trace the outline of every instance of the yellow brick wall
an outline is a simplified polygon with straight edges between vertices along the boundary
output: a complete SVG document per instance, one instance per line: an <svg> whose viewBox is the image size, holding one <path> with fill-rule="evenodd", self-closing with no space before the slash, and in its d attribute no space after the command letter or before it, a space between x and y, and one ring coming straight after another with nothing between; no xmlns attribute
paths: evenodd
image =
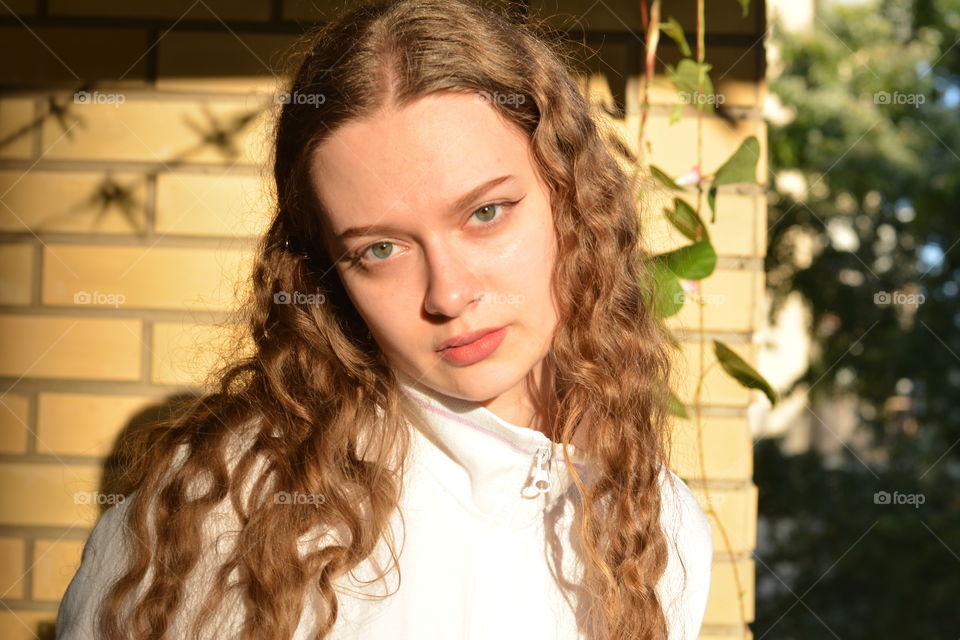
<svg viewBox="0 0 960 640"><path fill-rule="evenodd" d="M166 398L199 383L216 360L235 295L243 290L255 240L267 221L270 204L263 176L277 52L310 22L333 15L342 2L312 0L157 0L131 3L119 0L7 0L9 11L0 17L0 378L0 594L0 638L50 637L59 599L79 563L84 541L103 506L96 503L105 461L119 432ZM714 367L706 377L702 423L676 421L671 464L701 498L715 525L713 584L701 638L714 640L750 637L742 622L752 620L757 500L746 409L758 396L738 386ZM767 205L761 188L721 188L719 214L709 230L720 255L717 272L705 282L705 340L722 339L750 362L754 357L753 336L760 326ZM724 96L731 119L707 115L704 127L704 169L715 169L747 136L761 140L760 181L766 178L765 128L759 114L763 99L763 4L755 0L745 20L731 2L707 4L707 52L717 90ZM619 120L626 139L637 134L638 79L643 50L640 19L635 0L534 0L526 4L600 51L584 68L600 73L588 84L626 107ZM676 177L692 168L696 113L688 107L678 124L667 124L676 96L671 87L656 83L647 131L655 163ZM690 402L700 361L699 316L693 304L669 321L683 341L679 395ZM658 252L680 246L685 240L651 209L645 216L646 237ZM663 11L693 31L695 2L667 2ZM81 87L107 95L107 103L75 103L73 93ZM664 42L659 58L674 63L677 49Z"/></svg>

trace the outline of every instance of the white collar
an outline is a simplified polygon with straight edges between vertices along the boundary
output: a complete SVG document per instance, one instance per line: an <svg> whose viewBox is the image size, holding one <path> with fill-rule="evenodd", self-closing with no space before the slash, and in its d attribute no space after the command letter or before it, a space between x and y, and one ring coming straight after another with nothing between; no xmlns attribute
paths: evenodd
<svg viewBox="0 0 960 640"><path fill-rule="evenodd" d="M473 515L483 520L512 528L520 528L543 518L545 510L554 506L560 498L578 492L566 467L562 444L554 442L541 432L512 424L480 404L442 394L398 371L397 376L402 391L412 400L410 404L416 419L410 421L423 438L417 438L418 450L426 456L421 459L426 470ZM587 482L588 456L570 444L567 449L583 480ZM538 490L534 484L539 480L549 480L549 485Z"/></svg>

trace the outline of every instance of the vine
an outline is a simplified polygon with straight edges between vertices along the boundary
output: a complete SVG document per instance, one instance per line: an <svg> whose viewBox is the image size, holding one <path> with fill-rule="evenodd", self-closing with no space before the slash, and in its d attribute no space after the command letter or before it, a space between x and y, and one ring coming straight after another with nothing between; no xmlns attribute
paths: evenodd
<svg viewBox="0 0 960 640"><path fill-rule="evenodd" d="M714 273L718 257L702 215L704 200L710 211L710 223L716 223L718 189L724 185L757 184L756 169L760 151L759 140L754 136L748 137L723 164L711 173L703 173L703 121L707 108L716 108L717 101L710 75L711 65L706 62L704 0L696 0L696 50L691 50L682 26L674 17L661 20L661 0L641 0L640 7L646 47L637 148L639 157L630 157L634 182L641 175L650 175L673 199L661 210L667 221L690 242L676 249L652 256L647 262L657 284L650 303L659 317L667 318L679 312L688 298L687 292L700 293L702 282ZM665 65L667 77L682 99L671 111L670 126L679 121L685 103L695 106L697 118L695 156L690 172L676 180L647 159L649 143L645 138L650 108L650 94L661 33L677 43L682 56L675 66ZM766 379L722 341L712 339L715 362L705 367L705 304L703 296L696 296L700 358L697 380L691 404L696 435L700 476L706 480L702 416L702 390L706 374L717 364L742 387L761 391L774 406L778 395ZM715 523L728 554L737 592L744 637L748 637L744 589L741 583L729 534L713 507L708 485L704 482L705 512ZM670 388L665 388L672 416L691 421L687 407ZM749 8L749 0L737 0L745 17ZM630 148L621 143L619 149Z"/></svg>

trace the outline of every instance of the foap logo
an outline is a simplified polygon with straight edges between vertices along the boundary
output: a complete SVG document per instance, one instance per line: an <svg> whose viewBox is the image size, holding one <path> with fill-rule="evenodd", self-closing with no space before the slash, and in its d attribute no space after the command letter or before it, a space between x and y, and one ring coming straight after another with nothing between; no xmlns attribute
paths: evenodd
<svg viewBox="0 0 960 640"><path fill-rule="evenodd" d="M899 291L888 292L886 291L880 291L874 294L874 303L878 306L886 306L895 305L903 307L917 307L925 302L925 296L922 294L910 294Z"/></svg>
<svg viewBox="0 0 960 640"><path fill-rule="evenodd" d="M275 504L309 504L317 505L325 503L325 496L320 494L281 491L274 494L274 500Z"/></svg>
<svg viewBox="0 0 960 640"><path fill-rule="evenodd" d="M118 107L125 102L125 98L124 94L118 93L106 93L97 91L89 92L82 90L73 93L73 102L76 104L88 105L95 104L110 104Z"/></svg>
<svg viewBox="0 0 960 640"><path fill-rule="evenodd" d="M74 293L73 300L73 304L94 305L112 305L116 308L125 303L125 295L121 293L107 293L96 291L90 292L81 290Z"/></svg>
<svg viewBox="0 0 960 640"><path fill-rule="evenodd" d="M897 91L890 92L884 91L879 91L874 94L874 103L883 105L896 104L898 105L903 104L912 105L916 108L925 103L925 95L920 93L908 94Z"/></svg>
<svg viewBox="0 0 960 640"><path fill-rule="evenodd" d="M874 504L883 505L901 505L903 504L912 505L916 508L925 503L925 495L921 493L902 493L896 490L892 493L885 491L879 491L874 494Z"/></svg>
<svg viewBox="0 0 960 640"><path fill-rule="evenodd" d="M318 93L304 93L296 91L292 92L279 92L275 94L275 104L296 104L300 105L304 104L318 107L325 102L325 95Z"/></svg>
<svg viewBox="0 0 960 640"><path fill-rule="evenodd" d="M523 94L511 93L504 93L483 91L479 91L474 94L475 101L483 103L492 103L504 105L510 105L514 106L524 103L526 98Z"/></svg>
<svg viewBox="0 0 960 640"><path fill-rule="evenodd" d="M697 91L693 92L681 91L679 95L683 103L694 105L713 105L718 106L725 104L725 96L721 94L704 93Z"/></svg>
<svg viewBox="0 0 960 640"><path fill-rule="evenodd" d="M311 293L309 294L297 291L292 292L281 291L274 293L274 304L291 304L314 305L322 305L325 301L325 295L321 293Z"/></svg>
<svg viewBox="0 0 960 640"><path fill-rule="evenodd" d="M726 303L726 296L723 294L717 294L703 293L695 291L683 291L674 294L674 302L677 304L683 304L687 301L705 305L720 305Z"/></svg>
<svg viewBox="0 0 960 640"><path fill-rule="evenodd" d="M81 491L74 493L73 499L75 504L95 504L99 505L104 504L114 505L124 502L126 496L123 494L114 494L102 493L95 491Z"/></svg>
<svg viewBox="0 0 960 640"><path fill-rule="evenodd" d="M525 297L523 294L509 293L510 294L495 292L484 292L480 297L480 302L484 304L499 305L508 305L512 306L521 305L525 302Z"/></svg>

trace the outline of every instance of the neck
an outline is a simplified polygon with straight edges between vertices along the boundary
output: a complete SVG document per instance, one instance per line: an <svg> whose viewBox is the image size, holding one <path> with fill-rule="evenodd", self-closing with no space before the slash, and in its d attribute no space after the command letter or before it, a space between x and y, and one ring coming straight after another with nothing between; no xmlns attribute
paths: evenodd
<svg viewBox="0 0 960 640"><path fill-rule="evenodd" d="M552 370L541 360L517 385L495 397L479 403L499 417L513 424L536 430L553 439L554 434L555 414L555 403L553 399L553 381Z"/></svg>

